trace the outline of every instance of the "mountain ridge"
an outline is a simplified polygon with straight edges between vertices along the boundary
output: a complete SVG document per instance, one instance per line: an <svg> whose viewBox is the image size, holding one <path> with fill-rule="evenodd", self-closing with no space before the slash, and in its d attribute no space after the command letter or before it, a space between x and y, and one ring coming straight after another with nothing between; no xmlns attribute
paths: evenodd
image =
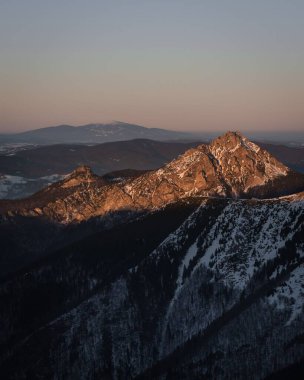
<svg viewBox="0 0 304 380"><path fill-rule="evenodd" d="M92 123L79 126L65 125L52 126L13 134L1 135L0 140L4 142L13 142L37 144L76 143L86 144L90 143L94 144L108 142L130 140L137 138L145 138L162 141L166 140L187 139L197 140L194 134L158 128L149 128L138 125L117 121L108 123Z"/></svg>
<svg viewBox="0 0 304 380"><path fill-rule="evenodd" d="M60 182L54 184L24 200L16 201L0 201L0 213L4 215L7 211L11 214L15 211L22 215L43 215L61 222L67 223L84 220L119 210L146 210L153 209L189 196L241 197L252 198L250 197L265 198L290 194L304 189L304 176L294 172L274 158L269 153L247 139L237 132L229 132L212 141L210 145L200 145L189 150L160 169L143 174L135 178L119 180L113 183L95 175L87 166L76 170Z"/></svg>
<svg viewBox="0 0 304 380"><path fill-rule="evenodd" d="M97 245L92 236L62 251L54 258L29 269L0 286L0 293L7 305L3 320L8 327L2 339L8 339L14 331L29 331L26 339L21 335L8 351L0 352L0 367L8 379L31 373L73 379L101 377L117 379L139 378L152 379L235 378L235 372L241 378L260 379L299 360L304 358L303 345L294 343L304 331L303 316L304 293L300 291L303 277L303 225L304 219L303 194L272 200L207 199L199 201L190 213L165 237L157 237L158 242L148 247L148 239L158 235L160 220L167 229L167 211L161 210L152 232L145 224L143 236L137 232L146 219L139 220L130 229L124 224L120 233L114 229L111 241L113 251L108 251L104 234ZM25 306L35 303L45 305L44 296L49 293L53 295L48 301L56 313L49 316L49 323L44 319L46 311ZM11 310L24 310L24 314L18 313L18 318L9 318ZM135 261L126 259L133 256L135 247L138 256ZM34 333L30 334L32 327L33 315L36 319ZM175 216L182 214L179 207ZM121 268L113 265L121 262Z"/></svg>

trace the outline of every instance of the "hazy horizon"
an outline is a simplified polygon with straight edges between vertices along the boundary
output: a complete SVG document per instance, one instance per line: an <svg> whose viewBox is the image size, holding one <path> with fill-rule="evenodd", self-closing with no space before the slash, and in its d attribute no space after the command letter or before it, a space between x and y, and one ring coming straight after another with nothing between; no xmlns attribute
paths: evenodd
<svg viewBox="0 0 304 380"><path fill-rule="evenodd" d="M51 2L11 0L0 3L0 47L2 60L0 70L0 133L9 133L65 124L78 125L115 120L151 127L196 132L219 132L227 130L239 130L243 132L301 132L304 128L304 53L303 49L304 31L303 23L304 3L298 0L243 1L239 0L223 1L140 1L110 2L93 0L85 2L78 0L61 2L57 0Z"/></svg>
<svg viewBox="0 0 304 380"><path fill-rule="evenodd" d="M229 131L236 132L240 132L247 137L251 139L255 139L258 141L269 141L286 143L289 142L304 143L304 135L302 130L287 130L289 131L281 130L282 131L274 130L252 130L240 131L236 129L225 129L213 130L209 129L191 130L180 130L175 132L183 132L193 134L192 138L198 138L211 140ZM53 128L64 126L68 126L76 128L82 127L88 125L108 124L125 123L121 121L112 120L102 123L88 123L81 125L62 124L39 128L35 128L38 129L42 129L50 127ZM18 133L29 132L36 129L29 129L29 130L13 132L0 132L0 136L8 135ZM149 128L149 127L140 124L134 123L134 125Z"/></svg>
<svg viewBox="0 0 304 380"><path fill-rule="evenodd" d="M152 128L168 130L182 132L197 134L202 134L219 135L224 133L228 131L239 131L244 134L249 136L256 135L274 135L278 133L282 135L295 134L303 134L303 128L295 129L283 129L281 130L273 128L274 129L258 129L260 128L252 129L246 129L229 127L225 128L225 126L214 129L208 127L195 129L188 128L182 129L170 128L155 126L148 126L140 123L134 122L111 120L105 120L101 122L86 122L82 124L61 123L54 125L49 125L39 126L31 128L19 129L0 130L0 134L6 135L7 134L15 134L32 131L40 129L49 128L54 128L62 126L68 126L76 128L82 127L86 125L99 125L108 124L123 123L128 124L135 125L147 128Z"/></svg>

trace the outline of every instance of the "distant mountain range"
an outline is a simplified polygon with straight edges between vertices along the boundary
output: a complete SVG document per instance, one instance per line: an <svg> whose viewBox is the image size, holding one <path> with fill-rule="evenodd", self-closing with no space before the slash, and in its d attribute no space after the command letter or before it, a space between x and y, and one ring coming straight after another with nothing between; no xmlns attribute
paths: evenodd
<svg viewBox="0 0 304 380"><path fill-rule="evenodd" d="M198 139L193 133L180 132L156 128L148 128L138 125L121 122L113 122L104 124L89 124L77 127L69 125L62 125L32 130L25 132L13 134L0 135L0 143L24 143L44 145L47 144L69 144L73 143L92 144L97 144L107 142L120 141L136 139L149 139L161 141L182 139L191 140Z"/></svg>
<svg viewBox="0 0 304 380"><path fill-rule="evenodd" d="M63 125L41 128L19 133L0 134L0 152L7 151L5 144L16 144L15 147L8 145L8 151L12 151L22 149L29 145L71 144L99 144L109 142L122 141L136 139L148 139L160 141L174 141L179 140L196 141L200 140L205 141L210 141L216 137L218 132L207 131L195 132L176 131L158 128L149 128L139 125L116 121L106 123L93 123L80 126ZM304 134L299 131L289 131L288 133L280 131L264 132L251 131L249 135L251 139L265 143L281 144L292 147L304 147Z"/></svg>
<svg viewBox="0 0 304 380"><path fill-rule="evenodd" d="M304 365L304 175L293 171L262 148L237 132L229 132L207 144L201 144L188 150L159 169L137 173L97 176L88 166L80 166L69 175L28 198L14 201L0 200L0 302L0 374L5 379L112 379L116 380L143 379L205 380L248 379L256 380L289 378L303 379L295 376L296 370Z"/></svg>

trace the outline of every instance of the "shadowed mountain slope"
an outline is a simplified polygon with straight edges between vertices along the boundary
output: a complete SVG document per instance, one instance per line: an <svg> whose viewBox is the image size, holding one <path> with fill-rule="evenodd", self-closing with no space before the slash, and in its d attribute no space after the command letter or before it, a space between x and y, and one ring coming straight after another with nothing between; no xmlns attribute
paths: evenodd
<svg viewBox="0 0 304 380"><path fill-rule="evenodd" d="M34 378L85 379L105 378L114 379L247 379L258 380L304 359L302 339L304 332L303 307L304 249L304 193L270 200L188 199L181 203L171 205L104 232L99 232L60 250L9 278L0 284L0 299L3 306L0 315L1 331L0 370L5 379Z"/></svg>

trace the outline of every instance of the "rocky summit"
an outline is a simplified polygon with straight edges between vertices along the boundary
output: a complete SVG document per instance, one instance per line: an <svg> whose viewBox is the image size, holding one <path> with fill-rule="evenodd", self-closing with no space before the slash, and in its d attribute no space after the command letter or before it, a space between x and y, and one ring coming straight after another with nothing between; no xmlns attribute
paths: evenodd
<svg viewBox="0 0 304 380"><path fill-rule="evenodd" d="M194 197L267 198L290 194L304 189L304 175L295 172L285 166L267 152L237 132L228 132L212 141L210 145L200 145L186 152L157 171L151 171L135 178L126 178L113 182L94 175L89 167L81 166L63 180L26 199L17 201L0 201L0 213L4 216L10 215L41 216L63 223L78 222L121 210L151 210L188 197Z"/></svg>
<svg viewBox="0 0 304 380"><path fill-rule="evenodd" d="M25 199L14 201L1 201L0 234L1 247L0 256L0 374L5 379L42 379L75 380L115 379L233 380L302 379L304 363L304 176L289 169L264 150L237 132L229 132L208 144L190 149L160 169L130 176L97 176L86 166L80 167L62 180Z"/></svg>

